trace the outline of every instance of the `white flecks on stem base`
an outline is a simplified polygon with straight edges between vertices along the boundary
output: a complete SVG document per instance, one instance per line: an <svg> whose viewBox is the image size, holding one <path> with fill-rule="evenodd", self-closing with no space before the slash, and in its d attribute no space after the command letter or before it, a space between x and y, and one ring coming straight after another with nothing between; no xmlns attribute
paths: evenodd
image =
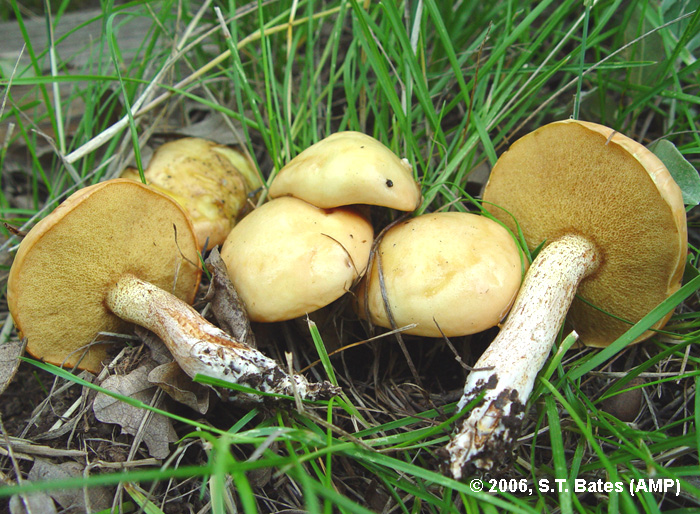
<svg viewBox="0 0 700 514"><path fill-rule="evenodd" d="M328 382L310 383L301 375L291 375L282 370L276 361L266 356L256 349L237 341L225 332L204 319L192 307L171 294L147 282L130 275L124 275L109 291L106 297L106 305L116 315L124 320L141 326L153 332L162 339L182 369L191 377L200 374L245 386L262 392L293 396L295 391L303 399L313 400L327 398L339 394L339 389ZM263 396L237 393L236 398L262 402Z"/></svg>
<svg viewBox="0 0 700 514"><path fill-rule="evenodd" d="M573 299L580 281L598 268L600 258L593 244L582 236L570 235L553 241L541 251L530 267L509 315L498 335L477 362L467 379L463 395L457 407L461 409L485 390L483 399L460 424L447 447L446 463L455 479L460 479L466 466L471 465L480 469L491 469L494 462L506 458L520 429L528 397L533 389L535 379L547 358Z"/></svg>

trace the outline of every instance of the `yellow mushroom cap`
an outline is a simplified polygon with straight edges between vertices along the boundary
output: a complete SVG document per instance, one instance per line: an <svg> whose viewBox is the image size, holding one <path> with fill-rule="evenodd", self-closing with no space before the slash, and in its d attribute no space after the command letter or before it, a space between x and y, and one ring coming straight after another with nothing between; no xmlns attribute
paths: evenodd
<svg viewBox="0 0 700 514"><path fill-rule="evenodd" d="M587 346L605 347L631 327L597 308L634 324L680 287L687 249L687 228L681 191L661 161L639 143L604 126L572 119L549 124L519 139L499 159L493 169L484 193L487 209L514 230L516 219L530 248L568 234L580 235L594 244L602 262L596 271L578 286L578 296L569 309L568 320ZM671 314L654 327L663 327ZM639 339L649 338L651 331Z"/></svg>
<svg viewBox="0 0 700 514"><path fill-rule="evenodd" d="M414 179L411 167L407 162L400 159L379 141L363 133L348 131L335 133L304 150L282 168L271 184L269 192L271 198L289 195L299 198L319 207L330 208L355 204L377 205L405 211L413 211L421 204L421 189Z"/></svg>
<svg viewBox="0 0 700 514"><path fill-rule="evenodd" d="M342 296L366 270L373 238L372 225L352 208L341 208L325 210L293 197L282 197L263 204L240 221L231 232L222 247L221 256L226 265L231 279L246 307L251 320L271 322L291 319L317 310Z"/></svg>
<svg viewBox="0 0 700 514"><path fill-rule="evenodd" d="M388 302L397 327L413 324L418 325L405 333L429 337L441 337L437 324L446 336L451 337L477 333L498 324L506 314L516 295L521 282L524 260L518 247L507 230L493 220L475 214L452 212L423 214L398 224L387 231L378 246L371 267L356 294L360 317L369 312L372 323L383 327L392 328L383 301L379 278L379 262L380 258Z"/></svg>
<svg viewBox="0 0 700 514"><path fill-rule="evenodd" d="M203 248L208 238L208 246L212 247L223 243L245 203L249 193L261 187L261 181L255 168L248 158L237 150L200 138L183 138L163 144L157 149L144 172L147 184L156 189L169 195L187 210L191 217L198 237L198 244ZM123 173L121 177L139 180L138 172L130 168Z"/></svg>
<svg viewBox="0 0 700 514"><path fill-rule="evenodd" d="M199 283L198 248L192 225L185 211L169 197L131 180L115 179L81 189L69 197L50 214L33 227L21 243L9 274L7 296L10 311L21 336L27 338L27 350L36 357L57 365L74 365L82 355L80 348L93 342L101 331L120 332L126 324L110 312L105 305L105 296L110 287L126 272L173 293L187 302L192 302ZM80 364L81 368L96 372L106 355L105 344L92 346Z"/></svg>

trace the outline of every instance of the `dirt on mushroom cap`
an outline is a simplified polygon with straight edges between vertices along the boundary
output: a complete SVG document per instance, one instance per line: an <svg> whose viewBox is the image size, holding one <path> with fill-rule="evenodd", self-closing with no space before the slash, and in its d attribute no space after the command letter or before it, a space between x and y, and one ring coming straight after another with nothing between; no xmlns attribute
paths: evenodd
<svg viewBox="0 0 700 514"><path fill-rule="evenodd" d="M211 141L199 138L181 138L164 144L157 148L144 173L148 185L161 192L168 194L187 210L192 219L200 248L207 242L209 248L223 243L244 206L249 193L259 188L262 184L253 163L239 151ZM140 181L137 170L128 167L121 176Z"/></svg>
<svg viewBox="0 0 700 514"><path fill-rule="evenodd" d="M184 210L168 197L134 181L123 179L115 179L79 190L33 228L21 243L8 279L8 302L16 325L22 336L28 338L27 350L33 355L55 364L74 365L82 354L81 347L94 341L99 331L120 332L125 325L104 306L104 295L122 273L132 273L174 294L187 302L192 302L199 282L198 249L191 222ZM94 371L98 370L107 350L103 344L92 345L79 367Z"/></svg>
<svg viewBox="0 0 700 514"><path fill-rule="evenodd" d="M615 319L597 308L634 323L680 287L685 261L687 238L684 207L680 190L659 160L642 146L611 129L595 124L568 120L547 125L520 139L501 157L494 168L484 193L487 209L514 230L518 221L530 248L568 234L578 234L592 240L602 257L601 267L578 287L578 295L594 306L576 298L570 309L568 319L584 343L590 346L606 346L629 328L629 324Z"/></svg>

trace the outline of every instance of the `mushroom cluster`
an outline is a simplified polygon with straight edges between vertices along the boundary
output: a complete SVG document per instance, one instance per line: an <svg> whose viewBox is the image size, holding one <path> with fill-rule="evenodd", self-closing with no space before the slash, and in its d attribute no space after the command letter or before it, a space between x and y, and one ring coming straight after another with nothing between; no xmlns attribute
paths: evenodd
<svg viewBox="0 0 700 514"><path fill-rule="evenodd" d="M374 236L373 227L360 205L374 205L406 211L416 210L421 200L420 187L414 179L410 165L396 156L391 150L372 137L358 132L338 132L304 150L282 168L272 182L269 192L272 199L249 214L232 229L222 247L221 256L226 265L231 279L253 321L284 321L314 312L339 298L361 279L367 268Z"/></svg>
<svg viewBox="0 0 700 514"><path fill-rule="evenodd" d="M640 144L604 126L573 120L550 123L516 141L494 166L483 197L489 211L514 231L519 226L530 249L545 245L533 261L509 315L498 334L468 377L459 405L460 409L484 392L483 400L467 415L447 448L449 469L459 479L468 463L487 470L512 446L524 416L527 399L565 319L584 344L597 347L607 346L680 287L687 251L687 232L682 193L661 161ZM651 328L660 329L670 318L671 312ZM636 343L653 334L649 330Z"/></svg>
<svg viewBox="0 0 700 514"><path fill-rule="evenodd" d="M114 179L78 190L30 231L21 243L8 277L8 304L18 330L27 341L27 350L34 356L58 365L74 365L97 372L106 356L106 348L101 338L101 333L122 331L129 322L149 329L162 339L182 369L191 377L200 374L234 382L264 392L292 395L296 392L303 398L316 399L337 393L337 389L328 383L311 384L302 375L288 375L275 361L232 337L203 318L190 306L199 284L200 273L197 240L191 220L185 210L168 196L133 180ZM260 400L255 394L249 399Z"/></svg>
<svg viewBox="0 0 700 514"><path fill-rule="evenodd" d="M461 336L482 331L505 320L498 335L467 378L459 409L483 394L481 402L464 418L447 448L447 463L453 476L459 479L468 463L487 470L514 443L535 378L565 320L585 345L606 346L679 288L686 258L687 230L681 192L662 163L642 146L604 126L571 120L546 125L516 142L496 163L483 196L491 217L459 212L428 213L398 222L384 232L372 255L374 235L367 204L413 212L421 203L421 191L409 165L372 137L355 132L339 132L306 149L281 169L270 186L270 200L243 218L226 236L220 255L252 321L282 321L302 316L330 304L359 283L354 303L360 316L387 329L411 325L407 333L425 337ZM257 187L257 173L226 149L197 139L161 147L145 172L151 187L122 177L79 190L34 227L22 241L9 274L7 298L13 319L31 354L55 364L98 371L108 351L101 334L122 331L128 322L142 326L159 335L187 375L205 374L263 391L316 399L338 393L330 383L312 384L300 375L289 375L274 361L206 321L190 306L200 281L199 251L203 242L216 243L235 219L248 193ZM530 249L543 247L530 267L511 234L522 232ZM172 161L216 169L214 177L195 171L180 179ZM232 207L218 229L208 215ZM221 185L232 186L226 196L217 196ZM185 200L183 191L197 196L193 204ZM670 313L652 328L657 330L669 320ZM198 234L188 211L200 221Z"/></svg>

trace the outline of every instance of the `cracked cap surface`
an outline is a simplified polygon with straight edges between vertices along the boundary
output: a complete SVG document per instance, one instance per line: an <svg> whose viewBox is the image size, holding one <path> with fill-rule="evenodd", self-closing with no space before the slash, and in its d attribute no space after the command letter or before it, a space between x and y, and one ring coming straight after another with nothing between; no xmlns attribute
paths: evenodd
<svg viewBox="0 0 700 514"><path fill-rule="evenodd" d="M208 242L208 248L222 244L236 221L247 200L248 194L262 186L256 169L250 160L242 153L235 149L205 139L189 137L171 141L158 147L144 172L145 179L151 187L170 196L186 209L191 218L198 237L198 243L201 248ZM129 167L123 172L122 177L140 181L138 170Z"/></svg>

